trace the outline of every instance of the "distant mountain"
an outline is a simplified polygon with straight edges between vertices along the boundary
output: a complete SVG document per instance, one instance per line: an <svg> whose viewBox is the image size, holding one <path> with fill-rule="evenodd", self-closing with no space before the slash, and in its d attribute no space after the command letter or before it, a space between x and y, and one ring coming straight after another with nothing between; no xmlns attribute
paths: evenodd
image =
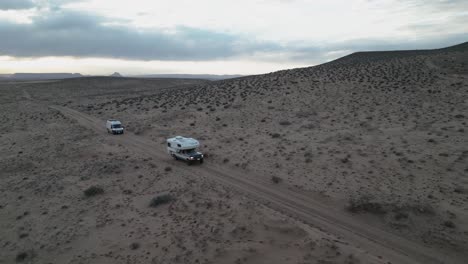
<svg viewBox="0 0 468 264"><path fill-rule="evenodd" d="M14 73L8 77L9 79L22 80L35 80L54 79L60 79L75 78L82 77L84 76L79 73Z"/></svg>
<svg viewBox="0 0 468 264"><path fill-rule="evenodd" d="M116 72L114 72L114 73L109 76L111 77L123 77L120 73Z"/></svg>
<svg viewBox="0 0 468 264"><path fill-rule="evenodd" d="M89 77L93 75L83 75L79 73L15 73L13 74L0 74L0 79L13 80L35 80L58 79L76 78L83 77ZM203 74L150 74L146 75L132 75L126 77L141 78L162 78L185 79L194 79L217 80L231 79L234 78L243 77L243 75L225 75ZM114 72L113 74L109 75L109 77L123 77L120 73Z"/></svg>
<svg viewBox="0 0 468 264"><path fill-rule="evenodd" d="M198 79L217 80L229 79L241 77L244 75L223 75L203 74L150 74L148 75L137 75L131 76L129 77L144 78L168 78L189 79Z"/></svg>

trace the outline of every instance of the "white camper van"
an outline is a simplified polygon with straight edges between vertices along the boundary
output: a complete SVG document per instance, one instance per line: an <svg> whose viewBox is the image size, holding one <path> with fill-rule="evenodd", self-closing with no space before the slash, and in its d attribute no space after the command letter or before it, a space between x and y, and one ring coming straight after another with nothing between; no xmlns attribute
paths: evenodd
<svg viewBox="0 0 468 264"><path fill-rule="evenodd" d="M111 119L112 120L107 120L106 124L106 128L108 133L117 134L122 134L124 133L124 129L120 121Z"/></svg>
<svg viewBox="0 0 468 264"><path fill-rule="evenodd" d="M196 161L203 163L204 157L202 153L195 151L200 145L198 141L192 138L187 138L180 136L175 136L177 137L167 139L167 151L174 159L187 161L189 165Z"/></svg>

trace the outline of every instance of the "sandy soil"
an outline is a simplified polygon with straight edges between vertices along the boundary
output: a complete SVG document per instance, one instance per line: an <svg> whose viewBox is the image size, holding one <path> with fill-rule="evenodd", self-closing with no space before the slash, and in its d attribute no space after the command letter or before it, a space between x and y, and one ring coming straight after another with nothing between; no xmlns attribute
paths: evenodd
<svg viewBox="0 0 468 264"><path fill-rule="evenodd" d="M464 263L468 257L468 186L467 175L468 139L466 129L468 110L468 49L466 45L431 51L357 53L324 65L222 81L101 78L82 78L49 83L0 83L1 146L0 151L0 190L3 196L0 202L0 263L266 263ZM171 160L164 152L164 138L176 135L192 136L201 140L208 161L201 166L191 166ZM129 133L122 136L111 136L105 133L104 119L117 118L123 121ZM151 207L151 199L163 195L172 199L167 203ZM87 196L83 191L92 186L102 187L103 193Z"/></svg>

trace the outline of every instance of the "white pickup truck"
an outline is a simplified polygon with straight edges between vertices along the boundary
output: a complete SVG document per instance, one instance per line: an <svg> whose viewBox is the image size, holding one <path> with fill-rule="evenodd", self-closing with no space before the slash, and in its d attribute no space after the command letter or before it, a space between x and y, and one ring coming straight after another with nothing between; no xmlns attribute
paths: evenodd
<svg viewBox="0 0 468 264"><path fill-rule="evenodd" d="M117 134L123 134L124 132L124 128L121 123L120 121L112 119L108 120L107 120L106 124L106 128L108 133Z"/></svg>

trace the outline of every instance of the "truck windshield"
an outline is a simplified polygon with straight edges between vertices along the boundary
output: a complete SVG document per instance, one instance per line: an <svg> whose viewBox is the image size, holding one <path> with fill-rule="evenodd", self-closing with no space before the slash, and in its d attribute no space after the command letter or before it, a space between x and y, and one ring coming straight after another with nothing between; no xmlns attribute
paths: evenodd
<svg viewBox="0 0 468 264"><path fill-rule="evenodd" d="M188 151L187 149L185 153L191 155L192 154L196 154L198 153L194 150L196 149L189 149Z"/></svg>
<svg viewBox="0 0 468 264"><path fill-rule="evenodd" d="M113 128L121 128L121 125L119 124L114 124L110 127Z"/></svg>

